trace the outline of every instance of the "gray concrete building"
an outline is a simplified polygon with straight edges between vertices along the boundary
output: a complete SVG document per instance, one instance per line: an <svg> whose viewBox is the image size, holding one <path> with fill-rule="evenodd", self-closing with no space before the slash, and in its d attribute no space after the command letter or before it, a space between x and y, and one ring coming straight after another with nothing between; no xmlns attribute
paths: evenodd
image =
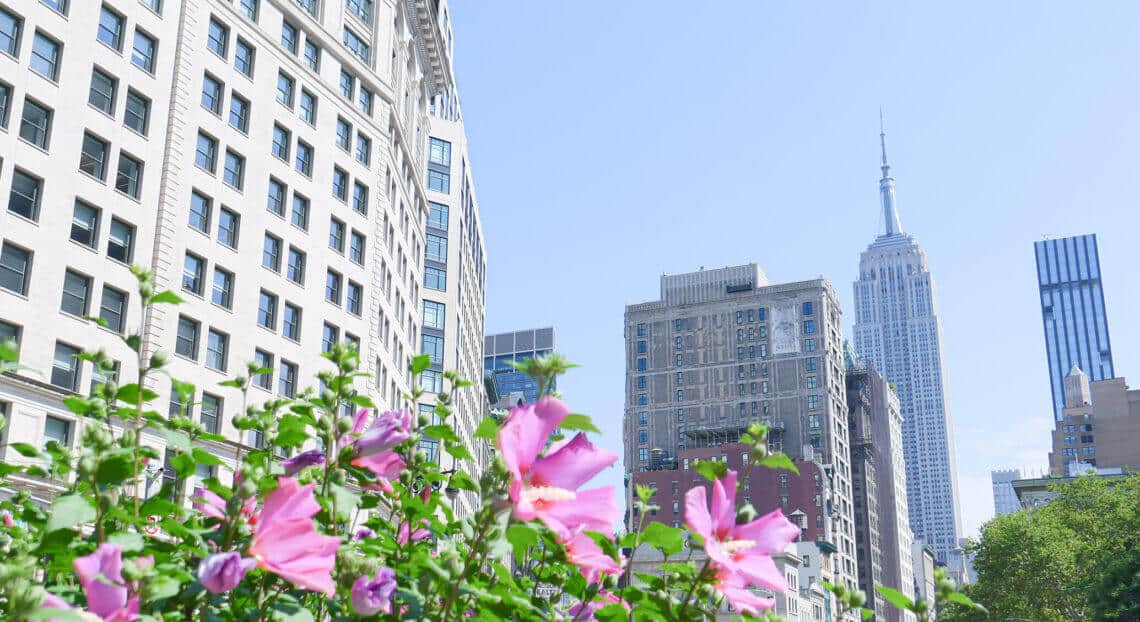
<svg viewBox="0 0 1140 622"><path fill-rule="evenodd" d="M678 469L678 452L698 442L704 447L736 442L751 421L762 421L770 426L769 446L793 458L816 463L827 482L816 502L826 510L821 517L822 537L837 549L834 560L836 580L854 588L856 572L849 441L839 300L832 285L821 279L772 285L757 265L750 264L661 277L661 299L627 306L625 316L627 367L624 442L628 488L661 469Z"/></svg>

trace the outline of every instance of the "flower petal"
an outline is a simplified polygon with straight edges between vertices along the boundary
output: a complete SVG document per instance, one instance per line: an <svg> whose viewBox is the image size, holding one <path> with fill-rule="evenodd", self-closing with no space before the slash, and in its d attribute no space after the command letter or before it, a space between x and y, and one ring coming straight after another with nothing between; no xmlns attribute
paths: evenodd
<svg viewBox="0 0 1140 622"><path fill-rule="evenodd" d="M801 534L800 528L785 517L783 513L777 509L748 523L735 527L734 538L752 541L757 544L750 552L770 554L782 551Z"/></svg>
<svg viewBox="0 0 1140 622"><path fill-rule="evenodd" d="M707 541L712 533L712 520L708 509L706 488L702 485L691 488L685 495L685 504L684 519L687 526Z"/></svg>
<svg viewBox="0 0 1140 622"><path fill-rule="evenodd" d="M612 537L614 524L620 519L620 511L617 505L614 488L610 486L584 491L578 491L573 499L545 503L541 506L536 505L535 512L540 519L561 537L568 537L571 532L579 528L602 533Z"/></svg>
<svg viewBox="0 0 1140 622"><path fill-rule="evenodd" d="M534 486L551 486L572 490L576 490L606 468L618 461L618 454L598 448L589 441L584 433L579 433L570 442L563 445L556 451L536 460L531 468L530 483Z"/></svg>
<svg viewBox="0 0 1140 622"><path fill-rule="evenodd" d="M735 526L736 518L735 498L736 494L737 475L735 471L729 470L725 476L714 481L711 502L711 516L713 532L721 539L726 539Z"/></svg>

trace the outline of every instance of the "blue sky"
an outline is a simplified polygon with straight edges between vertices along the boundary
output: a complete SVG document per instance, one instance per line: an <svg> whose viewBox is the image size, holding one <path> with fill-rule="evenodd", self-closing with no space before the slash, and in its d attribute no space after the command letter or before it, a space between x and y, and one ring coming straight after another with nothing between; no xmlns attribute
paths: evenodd
<svg viewBox="0 0 1140 622"><path fill-rule="evenodd" d="M889 149L903 226L924 245L936 281L944 330L950 404L956 436L961 500L968 533L993 514L989 469L1008 466L1046 467L1051 415L1032 244L1043 236L1097 232L1117 374L1140 379L1140 330L1129 314L1140 302L1131 269L1140 264L1140 174L1140 4L1121 2L1088 6L1038 3L724 2L720 3L457 1L452 4L458 77L488 252L487 331L491 332L554 325L560 349L579 365L560 385L573 409L590 414L605 432L601 444L620 452L624 370L622 326L624 305L658 298L659 274L756 261L774 283L824 276L834 282L848 311L860 253L880 230L878 109L886 109ZM603 478L620 487L621 471L615 466Z"/></svg>

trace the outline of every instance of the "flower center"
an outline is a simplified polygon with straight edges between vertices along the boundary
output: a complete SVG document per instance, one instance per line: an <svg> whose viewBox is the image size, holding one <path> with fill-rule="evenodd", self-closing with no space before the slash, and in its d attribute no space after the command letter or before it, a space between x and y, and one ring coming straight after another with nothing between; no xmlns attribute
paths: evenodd
<svg viewBox="0 0 1140 622"><path fill-rule="evenodd" d="M731 554L754 547L757 543L755 541L747 540L728 540L720 543L720 548L726 553L731 555Z"/></svg>
<svg viewBox="0 0 1140 622"><path fill-rule="evenodd" d="M522 499L536 506L544 506L553 502L576 500L576 494L574 491L552 486L525 486L521 492Z"/></svg>

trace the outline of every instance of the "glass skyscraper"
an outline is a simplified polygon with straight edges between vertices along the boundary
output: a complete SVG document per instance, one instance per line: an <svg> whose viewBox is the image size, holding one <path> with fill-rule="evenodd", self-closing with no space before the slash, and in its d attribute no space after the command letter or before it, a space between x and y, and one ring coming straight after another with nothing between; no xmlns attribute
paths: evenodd
<svg viewBox="0 0 1140 622"><path fill-rule="evenodd" d="M1096 234L1090 234L1035 242L1035 252L1048 366L1055 420L1060 420L1065 403L1064 378L1074 364L1086 373L1092 382L1115 377L1102 287Z"/></svg>
<svg viewBox="0 0 1140 622"><path fill-rule="evenodd" d="M507 408L517 405L520 400L525 403L533 403L537 400L539 388L537 382L529 376L513 367L511 363L546 355L554 351L554 328L548 327L486 336L484 350L484 371L493 375L499 398L494 407Z"/></svg>

